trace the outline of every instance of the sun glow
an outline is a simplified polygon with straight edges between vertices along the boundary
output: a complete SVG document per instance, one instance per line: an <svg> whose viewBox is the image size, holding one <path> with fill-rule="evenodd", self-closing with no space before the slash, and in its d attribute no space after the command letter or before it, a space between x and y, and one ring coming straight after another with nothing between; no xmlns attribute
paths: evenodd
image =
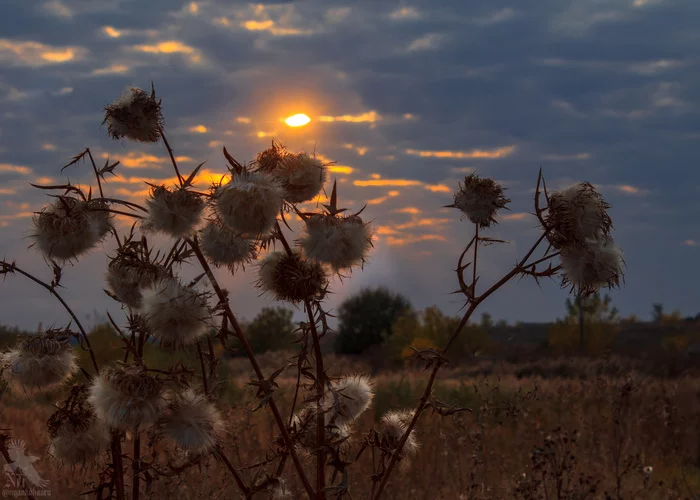
<svg viewBox="0 0 700 500"><path fill-rule="evenodd" d="M307 125L311 120L306 114L301 113L290 116L284 120L286 124L291 127L299 127Z"/></svg>

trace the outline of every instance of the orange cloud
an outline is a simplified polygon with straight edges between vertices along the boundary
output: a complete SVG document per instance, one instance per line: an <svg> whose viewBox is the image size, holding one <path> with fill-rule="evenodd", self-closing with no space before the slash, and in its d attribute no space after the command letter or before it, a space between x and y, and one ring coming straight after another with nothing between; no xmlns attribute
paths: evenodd
<svg viewBox="0 0 700 500"><path fill-rule="evenodd" d="M81 59L87 51L80 47L71 46L67 47L56 47L33 41L19 41L8 39L0 39L0 61L2 61L31 66L42 66L52 64L59 64Z"/></svg>
<svg viewBox="0 0 700 500"><path fill-rule="evenodd" d="M646 194L647 192L648 191L629 185L619 185L615 187L620 191L627 194L639 195L640 194Z"/></svg>
<svg viewBox="0 0 700 500"><path fill-rule="evenodd" d="M268 20L259 21L253 20L248 20L241 23L241 27L249 31L262 31L267 32L275 36L306 35L312 34L314 32L309 29L301 29L289 27L283 27L279 26L273 21L268 19Z"/></svg>
<svg viewBox="0 0 700 500"><path fill-rule="evenodd" d="M348 143L343 145L343 148L347 149L351 149L355 151L359 156L364 156L368 150L368 148L364 146L357 146Z"/></svg>
<svg viewBox="0 0 700 500"><path fill-rule="evenodd" d="M188 129L190 132L203 134L207 132L207 127L203 125L200 125L202 124L191 127Z"/></svg>
<svg viewBox="0 0 700 500"><path fill-rule="evenodd" d="M513 145L491 150L483 150L459 151L452 151L446 150L442 151L430 150L405 149L405 153L411 155L422 157L449 158L452 159L491 159L502 158L510 155L515 150L515 146Z"/></svg>
<svg viewBox="0 0 700 500"><path fill-rule="evenodd" d="M393 212L400 213L418 214L422 212L419 208L415 207L407 207L399 209L393 210Z"/></svg>
<svg viewBox="0 0 700 500"><path fill-rule="evenodd" d="M122 32L110 26L106 26L104 27L103 28L103 32L108 36L112 38L119 38L122 34Z"/></svg>
<svg viewBox="0 0 700 500"><path fill-rule="evenodd" d="M328 169L331 173L348 174L352 174L354 170L354 168L349 166L337 165L332 165L328 167Z"/></svg>
<svg viewBox="0 0 700 500"><path fill-rule="evenodd" d="M425 188L432 192L451 192L452 190L447 186L443 184L439 184L431 185L427 184L426 183Z"/></svg>
<svg viewBox="0 0 700 500"><path fill-rule="evenodd" d="M338 121L342 122L359 123L367 122L372 123L381 120L381 116L375 111L370 111L357 115L351 115L329 116L319 116L318 120L322 122L334 122Z"/></svg>
<svg viewBox="0 0 700 500"><path fill-rule="evenodd" d="M416 186L420 186L423 184L421 181L404 179L374 179L372 180L357 180L353 181L354 185L363 187L370 186L393 186L397 187Z"/></svg>
<svg viewBox="0 0 700 500"><path fill-rule="evenodd" d="M154 54L182 54L190 56L190 60L196 63L201 61L201 56L198 50L181 42L173 40L154 43L156 44L142 44L133 46L132 49L140 52Z"/></svg>
<svg viewBox="0 0 700 500"><path fill-rule="evenodd" d="M524 212L518 212L520 213L506 214L501 216L502 219L507 221L514 220L522 220L530 216L531 214Z"/></svg>
<svg viewBox="0 0 700 500"><path fill-rule="evenodd" d="M236 117L236 122L244 124L250 124L252 120L248 117Z"/></svg>
<svg viewBox="0 0 700 500"><path fill-rule="evenodd" d="M400 230L415 228L415 227L434 226L449 223L451 219L444 218L446 219L425 218L421 219L417 218L409 222L393 226L397 229Z"/></svg>
<svg viewBox="0 0 700 500"><path fill-rule="evenodd" d="M23 175L27 175L31 174L32 170L31 168L7 163L0 163L0 172L7 172L18 173Z"/></svg>
<svg viewBox="0 0 700 500"><path fill-rule="evenodd" d="M136 152L130 152L127 156L119 158L120 166L124 166L126 168L161 168L162 165L171 163L169 157L160 157L149 154ZM176 162L185 162L192 161L192 158L185 156L176 156ZM106 159L111 157L107 153L103 153L101 157Z"/></svg>
<svg viewBox="0 0 700 500"><path fill-rule="evenodd" d="M119 74L125 73L129 71L131 67L121 64L114 64L108 67L96 69L91 72L91 75L96 76Z"/></svg>
<svg viewBox="0 0 700 500"><path fill-rule="evenodd" d="M419 242L424 241L446 241L446 238L444 236L433 234L427 234L425 235L410 235L403 237L399 237L389 236L387 239L387 243L392 246L402 246Z"/></svg>

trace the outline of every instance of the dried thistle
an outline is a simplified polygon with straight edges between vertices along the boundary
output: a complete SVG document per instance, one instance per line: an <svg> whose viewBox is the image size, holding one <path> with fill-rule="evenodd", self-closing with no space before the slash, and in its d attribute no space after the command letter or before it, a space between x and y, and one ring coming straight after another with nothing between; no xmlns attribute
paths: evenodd
<svg viewBox="0 0 700 500"><path fill-rule="evenodd" d="M333 382L331 389L327 390L324 396L322 407L326 414L327 422L339 425L344 425L354 420L371 406L374 395L374 388L372 382L368 375L356 374L358 375L347 376Z"/></svg>
<svg viewBox="0 0 700 500"><path fill-rule="evenodd" d="M210 221L200 233L201 246L204 253L216 266L224 265L228 267L233 274L237 267L253 260L257 257L255 242L236 234L218 221Z"/></svg>
<svg viewBox="0 0 700 500"><path fill-rule="evenodd" d="M328 279L324 270L319 263L304 259L298 252L294 252L290 255L282 252L271 252L261 261L260 265L258 287L273 294L277 300L283 300L291 302L297 302L323 295L328 283Z"/></svg>
<svg viewBox="0 0 700 500"><path fill-rule="evenodd" d="M312 200L320 193L328 177L327 164L319 157L315 155L311 156L305 153L285 155L277 164L272 173L281 184L284 190L284 198L291 203L300 203Z"/></svg>
<svg viewBox="0 0 700 500"><path fill-rule="evenodd" d="M316 422L317 408L315 403L304 407L295 414L292 420L292 428L300 446L308 451L313 450L317 448ZM331 422L328 413L321 409L324 413L325 431L325 437L324 441L327 446L344 448L348 446L353 429L351 423L346 423L342 424Z"/></svg>
<svg viewBox="0 0 700 500"><path fill-rule="evenodd" d="M234 232L243 236L256 238L269 232L274 225L282 204L282 190L276 181L269 175L263 172L251 172L243 169L240 173L233 173L232 179L226 184L214 188L212 194L213 206L219 219Z"/></svg>
<svg viewBox="0 0 700 500"><path fill-rule="evenodd" d="M56 330L48 330L45 334L28 336L19 341L16 346L0 355L0 375L15 392L32 394L52 390L66 383L78 369L76 355L69 342L69 338L64 331Z"/></svg>
<svg viewBox="0 0 700 500"><path fill-rule="evenodd" d="M604 286L610 288L617 287L623 275L622 268L624 264L621 248L615 246L612 237L608 236L603 238L587 238L583 244L569 245L561 249L560 257L562 268L562 287L571 286L574 292L589 295L594 293Z"/></svg>
<svg viewBox="0 0 700 500"><path fill-rule="evenodd" d="M570 245L580 245L585 243L587 239L602 238L609 235L612 223L607 211L610 207L596 190L593 185L587 182L578 182L559 191L555 191L549 194L548 205L544 220L545 228L549 230L547 237L554 248L560 249Z"/></svg>
<svg viewBox="0 0 700 500"><path fill-rule="evenodd" d="M111 213L102 209L107 207L105 202L98 200L86 201L75 197L59 196L54 203L42 209L33 219L34 232L32 236L41 252L48 258L67 261L86 253L96 246L111 228Z"/></svg>
<svg viewBox="0 0 700 500"><path fill-rule="evenodd" d="M189 236L195 231L204 208L204 203L199 195L183 188L178 188L171 191L164 186L152 187L151 196L147 201L148 215L141 226L144 231L162 232L176 238Z"/></svg>
<svg viewBox="0 0 700 500"><path fill-rule="evenodd" d="M189 389L171 398L168 404L163 422L163 433L170 438L182 449L194 453L205 453L212 450L220 439L224 431L224 423L219 411L213 403L204 395Z"/></svg>
<svg viewBox="0 0 700 500"><path fill-rule="evenodd" d="M365 258L372 245L372 236L369 223L365 223L358 215L342 216L327 214L313 214L305 218L306 228L306 233L299 241L305 253L309 258L329 265L336 272L365 262Z"/></svg>
<svg viewBox="0 0 700 500"><path fill-rule="evenodd" d="M162 266L140 259L135 255L128 253L120 253L110 261L106 275L107 284L109 289L120 302L135 310L141 308L142 289L150 286L157 280L168 275L167 270Z"/></svg>
<svg viewBox="0 0 700 500"><path fill-rule="evenodd" d="M148 373L144 367L139 365L112 365L93 380L90 390L89 402L98 417L113 427L122 428L146 427L155 422L162 413L165 407L163 383L158 379Z"/></svg>
<svg viewBox="0 0 700 500"><path fill-rule="evenodd" d="M156 98L154 89L150 94L140 88L130 88L111 104L105 107L105 117L103 123L107 123L108 133L112 139L121 139L125 137L137 141L151 143L158 141L163 124L163 116L161 110L161 100Z"/></svg>
<svg viewBox="0 0 700 500"><path fill-rule="evenodd" d="M205 296L190 288L184 287L176 278L166 277L160 279L142 290L142 303L141 312L154 338L160 341L164 347L179 348L190 344L199 337L205 335L211 325L211 314Z"/></svg>
<svg viewBox="0 0 700 500"><path fill-rule="evenodd" d="M497 183L489 178L481 178L475 174L471 174L465 177L464 184L459 183L459 189L454 195L454 203L448 207L459 208L472 223L477 224L482 228L490 227L492 223L496 223L495 217L498 210L505 208L510 201L504 195L504 189Z"/></svg>
<svg viewBox="0 0 700 500"><path fill-rule="evenodd" d="M403 435L406 431L414 415L414 410L402 410L398 411L391 411L387 413L381 418L380 429L386 445L389 449L394 450L398 447L400 441ZM412 430L407 439L402 449L402 455L414 455L419 448L419 444L415 436L415 431Z"/></svg>
<svg viewBox="0 0 700 500"><path fill-rule="evenodd" d="M76 385L71 389L71 393L63 405L54 412L48 422L49 433L51 438L49 453L57 461L71 466L80 465L84 466L96 459L102 451L108 447L110 437L108 428L105 423L96 418L94 411L87 403L88 394L87 387L82 385Z"/></svg>

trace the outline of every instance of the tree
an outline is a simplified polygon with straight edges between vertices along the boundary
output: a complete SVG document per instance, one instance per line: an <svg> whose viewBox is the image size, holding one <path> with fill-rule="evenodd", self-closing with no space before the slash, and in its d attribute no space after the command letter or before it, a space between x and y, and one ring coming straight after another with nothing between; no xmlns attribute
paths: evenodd
<svg viewBox="0 0 700 500"><path fill-rule="evenodd" d="M252 348L255 353L262 353L268 351L272 351L290 349L295 339L294 333L295 327L292 321L293 311L282 307L271 308L266 306L259 313L247 326L247 331L249 342Z"/></svg>
<svg viewBox="0 0 700 500"><path fill-rule="evenodd" d="M566 299L567 316L562 320L558 320L550 329L549 334L550 346L573 350L577 344L581 352L597 352L612 347L619 321L617 308L611 306L611 297L606 294L603 298L598 292L590 296L583 298L578 298L574 301Z"/></svg>
<svg viewBox="0 0 700 500"><path fill-rule="evenodd" d="M675 310L669 314L665 313L663 304L657 303L652 304L652 322L658 325L664 325L677 323L681 321L681 314L679 310Z"/></svg>
<svg viewBox="0 0 700 500"><path fill-rule="evenodd" d="M359 354L371 347L380 344L392 334L392 326L399 317L412 311L411 303L404 296L394 293L383 287L373 289L364 289L357 294L348 298L339 306L338 313L339 326L334 348L337 353L346 354Z"/></svg>

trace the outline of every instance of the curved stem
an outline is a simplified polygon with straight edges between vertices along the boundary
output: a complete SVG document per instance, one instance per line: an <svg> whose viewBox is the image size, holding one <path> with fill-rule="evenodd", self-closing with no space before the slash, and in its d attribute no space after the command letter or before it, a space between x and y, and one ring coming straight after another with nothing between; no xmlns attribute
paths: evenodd
<svg viewBox="0 0 700 500"><path fill-rule="evenodd" d="M0 273L5 274L8 272L17 272L43 287L51 293L62 305L74 321L80 332L86 347L90 355L95 374L99 374L99 367L87 334L81 323L75 314L62 297L56 291L54 287L40 280L29 273L19 268L13 263L9 263L4 260L0 260Z"/></svg>
<svg viewBox="0 0 700 500"><path fill-rule="evenodd" d="M180 185L182 186L184 183L183 177L180 174L176 159L167 139L161 127L159 125L158 128L159 132L169 154L170 158L178 179Z"/></svg>
<svg viewBox="0 0 700 500"><path fill-rule="evenodd" d="M97 181L100 194L101 197L104 197L103 191L99 174L94 160L90 150L89 148L86 148L86 150L90 159L94 172Z"/></svg>
<svg viewBox="0 0 700 500"><path fill-rule="evenodd" d="M389 477L394 469L404 445L417 422L422 412L427 406L437 374L444 362L436 361L427 384L410 422L392 455L386 470L383 475L373 500L379 500L387 484ZM480 296L474 296L460 322L441 351L442 355L447 352L460 333L479 304L518 274L525 268L530 267L535 263L526 265L527 261L546 236L548 231L544 231L525 256L513 269ZM557 255L551 254L535 262L542 262Z"/></svg>
<svg viewBox="0 0 700 500"><path fill-rule="evenodd" d="M259 381L266 386L267 382L250 345L237 320L230 307L226 293L220 287L211 269L196 240L186 239L200 263L217 295L222 306L225 314L245 352ZM270 397L267 402L279 429L287 450L293 461L298 474L310 499L316 498L316 494L312 486L307 477L302 464L297 454L285 423L274 399Z"/></svg>

